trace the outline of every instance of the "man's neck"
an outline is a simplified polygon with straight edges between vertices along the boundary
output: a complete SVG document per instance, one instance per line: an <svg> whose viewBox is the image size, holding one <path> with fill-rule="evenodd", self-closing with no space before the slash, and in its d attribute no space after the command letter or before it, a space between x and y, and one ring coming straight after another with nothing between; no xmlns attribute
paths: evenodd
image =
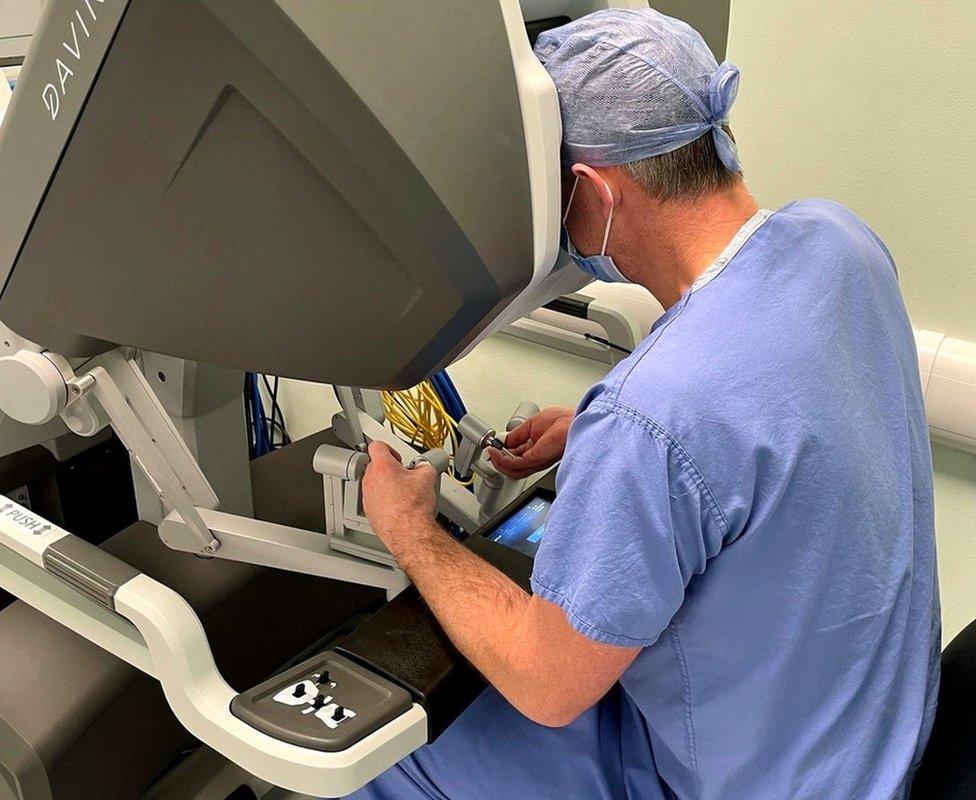
<svg viewBox="0 0 976 800"><path fill-rule="evenodd" d="M636 236L627 249L631 251L627 260L636 267L635 281L649 290L666 310L674 305L719 256L742 226L758 211L758 205L741 182L729 190L692 201L674 202L647 201L647 208L642 210L638 224L633 227Z"/></svg>

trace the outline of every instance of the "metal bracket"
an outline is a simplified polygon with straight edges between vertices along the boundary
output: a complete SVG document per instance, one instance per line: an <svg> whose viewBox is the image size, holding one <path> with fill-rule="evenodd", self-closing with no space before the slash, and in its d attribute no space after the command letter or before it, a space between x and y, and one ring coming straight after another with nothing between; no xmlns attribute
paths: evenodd
<svg viewBox="0 0 976 800"><path fill-rule="evenodd" d="M213 556L221 546L201 518L198 507L214 509L219 505L216 495L142 374L135 362L115 350L98 359L99 363L73 384L72 389L79 399L90 392L110 419L114 429L167 508L175 510L184 521L196 541L198 555Z"/></svg>
<svg viewBox="0 0 976 800"><path fill-rule="evenodd" d="M217 557L224 559L335 579L384 589L392 598L409 584L404 573L390 565L382 565L336 551L333 536L210 510L201 510L201 516L209 528L219 537L222 545ZM159 526L160 537L167 546L176 550L195 552L196 542L179 515L171 513Z"/></svg>
<svg viewBox="0 0 976 800"><path fill-rule="evenodd" d="M361 479L370 460L365 453L324 443L317 449L313 458L313 467L323 478L326 533L330 538L330 546L334 550L391 567L397 567L395 560L376 536L361 508ZM420 454L413 452L412 456L402 455L408 469L425 463L442 475L450 466L450 458L444 450L433 450Z"/></svg>
<svg viewBox="0 0 976 800"><path fill-rule="evenodd" d="M477 497L450 475L445 475L442 479L437 501L437 511L466 531L474 531L480 524L480 507ZM363 434L370 441L383 441L398 452L406 464L418 456L417 451L369 414L357 408L356 412ZM333 429L345 428L345 413L333 416Z"/></svg>
<svg viewBox="0 0 976 800"><path fill-rule="evenodd" d="M131 350L113 350L86 362L84 371L78 376L68 360L56 353L44 350L3 328L0 332L4 345L18 345L18 351L0 357L0 366L7 382L2 398L4 410L26 424L44 425L59 416L73 433L90 438L105 426L104 413L131 454L165 504L181 514L197 539L201 555L213 555L220 545L203 523L195 507L216 508L218 503L215 493L132 357Z"/></svg>

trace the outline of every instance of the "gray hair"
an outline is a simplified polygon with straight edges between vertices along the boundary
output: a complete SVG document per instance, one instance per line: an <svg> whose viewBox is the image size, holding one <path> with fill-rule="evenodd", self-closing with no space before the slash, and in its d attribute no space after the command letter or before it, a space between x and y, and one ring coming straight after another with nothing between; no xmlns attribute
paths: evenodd
<svg viewBox="0 0 976 800"><path fill-rule="evenodd" d="M719 158L712 135L704 135L698 139L673 151L660 155L621 165L622 169L645 191L653 198L664 201L687 201L730 188L742 181L742 172L730 172ZM723 129L731 136L731 132L726 125Z"/></svg>

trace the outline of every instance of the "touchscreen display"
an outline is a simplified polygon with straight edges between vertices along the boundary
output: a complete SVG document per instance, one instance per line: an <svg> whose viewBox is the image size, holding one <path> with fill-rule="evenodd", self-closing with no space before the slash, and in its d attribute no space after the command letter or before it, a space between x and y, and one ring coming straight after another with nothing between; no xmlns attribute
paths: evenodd
<svg viewBox="0 0 976 800"><path fill-rule="evenodd" d="M552 502L547 497L536 495L511 516L487 534L486 538L531 556L536 554L542 539L545 525Z"/></svg>

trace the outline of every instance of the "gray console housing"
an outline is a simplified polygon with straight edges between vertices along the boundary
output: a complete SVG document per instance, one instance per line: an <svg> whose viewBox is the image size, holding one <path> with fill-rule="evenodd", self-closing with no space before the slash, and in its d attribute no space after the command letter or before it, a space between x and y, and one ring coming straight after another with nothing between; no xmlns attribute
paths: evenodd
<svg viewBox="0 0 976 800"><path fill-rule="evenodd" d="M48 4L0 137L0 183L11 209L0 218L0 318L19 334L68 356L85 357L119 345L272 374L361 386L409 386L452 359L531 279L534 267L534 234L524 129L507 31L499 4L475 0L411 0L408 8L382 0L310 3L299 0L106 0L95 5L73 0Z"/></svg>

